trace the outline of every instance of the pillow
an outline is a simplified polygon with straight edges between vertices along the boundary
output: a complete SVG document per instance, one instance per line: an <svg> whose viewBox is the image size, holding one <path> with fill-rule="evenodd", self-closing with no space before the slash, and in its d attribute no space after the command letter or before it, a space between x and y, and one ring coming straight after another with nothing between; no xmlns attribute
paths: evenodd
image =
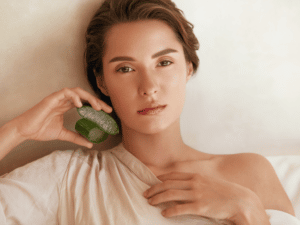
<svg viewBox="0 0 300 225"><path fill-rule="evenodd" d="M300 219L300 155L287 155L283 156L268 156L266 157L272 165L274 168L287 194L291 201L294 208L295 212L297 218Z"/></svg>

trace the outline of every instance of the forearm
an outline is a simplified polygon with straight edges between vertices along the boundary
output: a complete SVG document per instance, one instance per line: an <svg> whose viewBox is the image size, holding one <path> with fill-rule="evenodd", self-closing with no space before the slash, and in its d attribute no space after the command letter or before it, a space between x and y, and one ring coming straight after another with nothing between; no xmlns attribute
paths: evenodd
<svg viewBox="0 0 300 225"><path fill-rule="evenodd" d="M250 190L249 189L249 193L248 197L239 202L239 210L237 213L231 220L233 222L237 225L258 225L256 224L265 225L270 225L269 218L260 199L255 193Z"/></svg>
<svg viewBox="0 0 300 225"><path fill-rule="evenodd" d="M20 144L26 140L17 134L16 126L14 126L14 122L13 121L9 121L9 122L0 127L0 160L1 160L13 149Z"/></svg>

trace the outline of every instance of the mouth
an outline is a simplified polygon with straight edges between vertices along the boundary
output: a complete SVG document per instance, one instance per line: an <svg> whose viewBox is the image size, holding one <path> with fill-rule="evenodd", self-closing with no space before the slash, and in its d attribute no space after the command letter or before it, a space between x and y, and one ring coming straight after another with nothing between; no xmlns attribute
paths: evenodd
<svg viewBox="0 0 300 225"><path fill-rule="evenodd" d="M162 111L167 105L161 105L154 107L150 108L146 108L138 111L138 113L143 115L148 114L156 114Z"/></svg>

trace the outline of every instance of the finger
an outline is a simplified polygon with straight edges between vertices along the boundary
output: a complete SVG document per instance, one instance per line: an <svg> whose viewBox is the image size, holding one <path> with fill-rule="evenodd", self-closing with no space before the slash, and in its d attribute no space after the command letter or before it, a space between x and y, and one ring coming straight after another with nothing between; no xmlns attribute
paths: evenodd
<svg viewBox="0 0 300 225"><path fill-rule="evenodd" d="M100 101L100 105L101 105L105 112L110 113L111 113L113 109L112 108L112 107L105 103L106 102Z"/></svg>
<svg viewBox="0 0 300 225"><path fill-rule="evenodd" d="M74 105L73 108L75 106L79 108L81 108L83 105L81 101L79 96L75 94L71 95L71 97Z"/></svg>
<svg viewBox="0 0 300 225"><path fill-rule="evenodd" d="M161 213L165 216L163 217L171 217L181 215L186 215L190 214L195 215L199 215L197 211L197 207L196 203L187 203L183 204L177 204L176 206L166 209Z"/></svg>
<svg viewBox="0 0 300 225"><path fill-rule="evenodd" d="M93 147L93 143L90 142L84 137L79 134L72 131L68 130L64 128L63 129L60 134L58 138L60 140L64 141L68 141L79 145L84 146L88 148L92 148Z"/></svg>
<svg viewBox="0 0 300 225"><path fill-rule="evenodd" d="M112 109L112 108L98 98L94 96L86 91L78 87L70 89L71 88L65 88L60 91L56 93L58 95L56 99L57 100L59 101L72 99L73 102L75 106L79 108L82 107L82 103L81 99L90 103L90 104L95 110L99 111L102 109L108 113L111 113Z"/></svg>
<svg viewBox="0 0 300 225"><path fill-rule="evenodd" d="M172 189L190 190L191 189L190 184L181 180L177 181L178 180L168 180L164 182L153 186L149 188L146 196L144 197L149 198L150 198L162 192Z"/></svg>
<svg viewBox="0 0 300 225"><path fill-rule="evenodd" d="M172 173L163 174L159 176L157 176L158 179L162 181L169 180L189 180L193 178L195 174L193 173L176 172L170 172Z"/></svg>
<svg viewBox="0 0 300 225"><path fill-rule="evenodd" d="M148 200L149 204L154 205L160 204L165 202L178 201L190 202L194 201L193 198L191 191L185 190L171 189L164 192L158 194L154 196Z"/></svg>
<svg viewBox="0 0 300 225"><path fill-rule="evenodd" d="M112 107L107 104L88 92L84 90L79 87L77 87L73 89L82 99L88 101L94 109L99 111L99 110L103 109L105 112L110 113L112 112Z"/></svg>
<svg viewBox="0 0 300 225"><path fill-rule="evenodd" d="M191 202L191 203L178 204L172 207L166 209L162 211L162 215L165 217L170 217L182 215L195 215L200 216L215 223L219 224L226 224L231 225L235 224L228 220L229 216L227 212L223 210L219 210L214 207L209 207L208 205L200 204L195 202Z"/></svg>

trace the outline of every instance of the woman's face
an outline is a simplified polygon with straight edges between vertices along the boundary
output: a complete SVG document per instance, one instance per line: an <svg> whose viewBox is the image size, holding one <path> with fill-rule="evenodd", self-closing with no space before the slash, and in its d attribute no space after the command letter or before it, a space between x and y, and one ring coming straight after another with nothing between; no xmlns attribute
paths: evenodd
<svg viewBox="0 0 300 225"><path fill-rule="evenodd" d="M185 101L185 91L186 83L192 75L193 70L192 63L186 63L182 45L177 39L172 29L163 22L154 20L118 24L111 28L106 37L106 51L103 59L103 66L104 80L102 84L98 77L98 86L104 94L110 96L114 109L121 121L123 129L132 129L138 132L150 134L157 133L164 130L175 122L178 121ZM154 104L167 105L163 111L155 115L142 115L137 112Z"/></svg>

